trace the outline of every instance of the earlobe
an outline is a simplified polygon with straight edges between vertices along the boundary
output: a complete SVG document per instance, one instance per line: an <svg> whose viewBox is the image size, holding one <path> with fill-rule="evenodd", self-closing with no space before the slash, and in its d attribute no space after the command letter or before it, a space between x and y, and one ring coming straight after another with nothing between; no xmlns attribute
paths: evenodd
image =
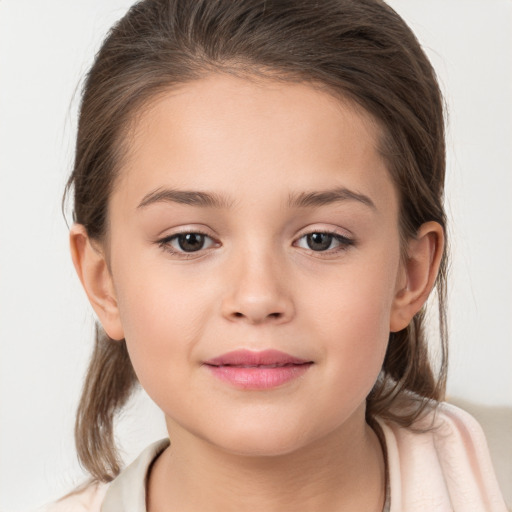
<svg viewBox="0 0 512 512"><path fill-rule="evenodd" d="M443 252L444 244L444 230L440 224L432 221L423 224L418 231L416 237L410 240L407 250L407 258L403 265L400 284L397 288L392 307L390 322L390 332L397 332L408 326L415 314L419 311L426 301L435 283Z"/></svg>
<svg viewBox="0 0 512 512"><path fill-rule="evenodd" d="M122 327L112 279L107 263L104 252L97 243L93 242L88 235L86 228L80 224L74 224L70 231L70 248L74 267L91 304L100 322L110 338L120 340L124 338L124 333Z"/></svg>

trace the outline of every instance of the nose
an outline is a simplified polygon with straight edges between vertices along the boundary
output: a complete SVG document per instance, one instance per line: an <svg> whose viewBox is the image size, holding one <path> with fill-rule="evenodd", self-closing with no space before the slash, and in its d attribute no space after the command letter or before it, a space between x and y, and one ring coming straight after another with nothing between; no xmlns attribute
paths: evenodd
<svg viewBox="0 0 512 512"><path fill-rule="evenodd" d="M222 313L225 318L232 321L256 325L269 323L274 324L286 323L292 319L295 313L294 304L292 299L290 283L286 278L284 270L277 260L268 253L262 254L263 251L252 252L246 251L244 254L229 262L229 272L227 290L222 301Z"/></svg>

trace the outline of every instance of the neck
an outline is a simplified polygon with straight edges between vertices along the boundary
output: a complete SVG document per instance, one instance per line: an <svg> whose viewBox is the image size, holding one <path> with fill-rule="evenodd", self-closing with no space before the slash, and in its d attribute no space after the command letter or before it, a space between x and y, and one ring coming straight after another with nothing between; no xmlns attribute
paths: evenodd
<svg viewBox="0 0 512 512"><path fill-rule="evenodd" d="M267 512L278 512L317 510L347 510L375 512L382 510L384 500L385 470L381 447L376 435L364 421L364 410L361 421L351 421L329 436L289 454L269 457L250 457L229 453L171 424L169 429L172 445L162 453L153 466L148 482L147 512L160 512L166 510L221 512L234 511L240 512L259 510Z"/></svg>

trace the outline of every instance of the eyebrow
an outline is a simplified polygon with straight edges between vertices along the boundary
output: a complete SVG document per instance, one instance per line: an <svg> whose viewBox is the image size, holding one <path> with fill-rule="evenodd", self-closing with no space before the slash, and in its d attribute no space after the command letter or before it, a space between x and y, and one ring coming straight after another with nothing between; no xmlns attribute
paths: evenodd
<svg viewBox="0 0 512 512"><path fill-rule="evenodd" d="M304 192L297 194L290 194L288 202L289 207L305 208L308 207L319 207L339 202L350 201L357 201L377 211L377 209L373 201L367 196L344 187L340 187L332 190L309 192Z"/></svg>
<svg viewBox="0 0 512 512"><path fill-rule="evenodd" d="M137 208L142 209L152 204L164 202L183 204L190 206L214 208L220 209L225 208L227 209L233 206L234 202L227 197L214 193L163 188L158 188L144 196ZM351 190L344 187L341 187L331 190L295 193L291 193L288 198L288 207L297 208L319 207L339 202L350 201L357 201L375 210L377 209L374 203L368 196Z"/></svg>
<svg viewBox="0 0 512 512"><path fill-rule="evenodd" d="M155 203L166 202L182 204L192 206L216 208L228 208L232 206L232 202L225 197L214 193L209 193L198 191L193 191L170 189L164 189L160 188L145 195L137 208L141 209Z"/></svg>

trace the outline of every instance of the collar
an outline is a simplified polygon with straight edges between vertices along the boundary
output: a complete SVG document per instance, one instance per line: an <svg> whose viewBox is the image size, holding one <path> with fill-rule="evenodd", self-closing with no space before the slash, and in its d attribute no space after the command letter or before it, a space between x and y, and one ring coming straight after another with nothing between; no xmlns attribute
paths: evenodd
<svg viewBox="0 0 512 512"><path fill-rule="evenodd" d="M101 507L101 512L119 512L120 509L124 512L147 512L146 505L146 486L149 469L154 460L170 445L169 439L163 439L150 445L124 470L118 476L109 486ZM379 428L376 431L383 448L386 464L386 497L383 512L390 512L390 480L385 437L383 425L378 423Z"/></svg>
<svg viewBox="0 0 512 512"><path fill-rule="evenodd" d="M108 489L101 508L101 512L118 512L121 510L124 512L146 512L146 483L148 471L152 463L170 444L169 439L164 439L150 445L125 469L113 480Z"/></svg>

